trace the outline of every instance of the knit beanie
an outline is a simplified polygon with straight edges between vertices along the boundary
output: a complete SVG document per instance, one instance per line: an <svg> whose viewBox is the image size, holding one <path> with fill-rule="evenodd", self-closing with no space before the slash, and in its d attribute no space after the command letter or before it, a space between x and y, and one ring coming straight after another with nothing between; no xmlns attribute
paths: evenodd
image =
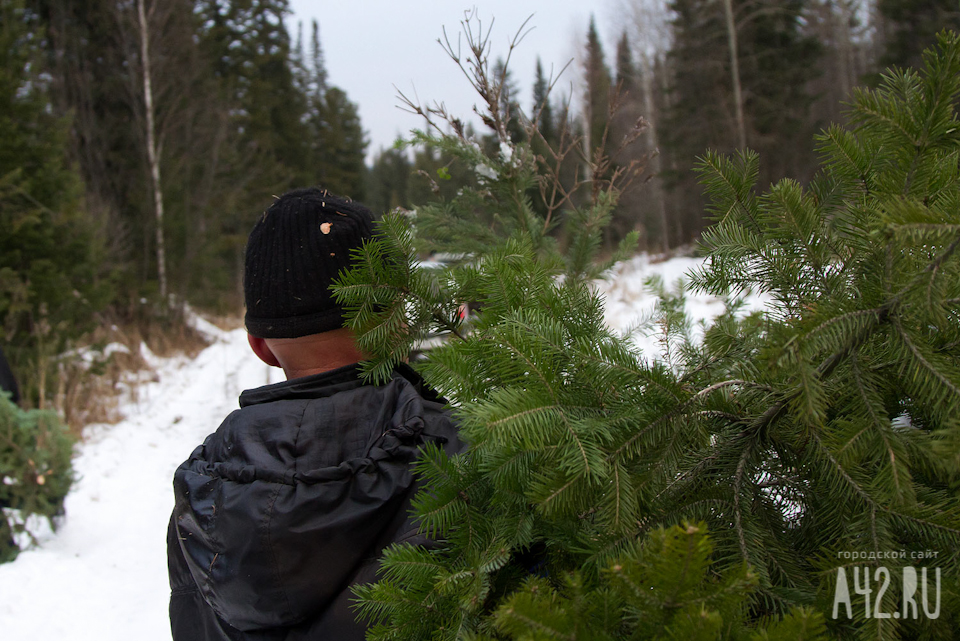
<svg viewBox="0 0 960 641"><path fill-rule="evenodd" d="M341 271L351 266L351 250L358 248L372 235L372 214L365 206L317 188L293 190L278 198L260 218L250 234L246 249L244 288L246 310L245 323L249 334L262 338L294 338L337 329L343 326L343 313L329 289Z"/></svg>

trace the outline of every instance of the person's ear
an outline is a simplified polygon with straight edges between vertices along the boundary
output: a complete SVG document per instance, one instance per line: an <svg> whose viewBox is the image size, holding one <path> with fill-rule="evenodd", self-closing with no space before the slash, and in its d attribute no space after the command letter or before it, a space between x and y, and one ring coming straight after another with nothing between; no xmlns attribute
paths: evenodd
<svg viewBox="0 0 960 641"><path fill-rule="evenodd" d="M277 358L271 350L264 338L256 337L248 333L248 342L251 348L258 358L268 365L276 367L281 367Z"/></svg>

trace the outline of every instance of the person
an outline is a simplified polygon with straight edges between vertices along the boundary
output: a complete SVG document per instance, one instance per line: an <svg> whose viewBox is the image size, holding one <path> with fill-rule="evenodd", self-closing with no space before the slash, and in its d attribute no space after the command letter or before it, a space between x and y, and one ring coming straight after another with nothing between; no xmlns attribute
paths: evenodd
<svg viewBox="0 0 960 641"><path fill-rule="evenodd" d="M365 625L356 619L351 586L375 580L378 560L386 546L400 542L428 545L410 514L410 500L418 487L411 468L426 443L435 442L452 454L464 448L444 403L406 364L395 369L389 381L378 386L362 382L357 362L364 359L329 288L332 281L351 261L351 252L372 236L373 222L370 212L360 204L312 187L287 193L275 201L252 228L246 251L244 288L249 346L263 362L284 369L286 381L242 392L238 409L179 466L174 477L175 504L168 531L168 561L171 590L170 615L173 641L237 639L309 639L347 641L364 639Z"/></svg>
<svg viewBox="0 0 960 641"><path fill-rule="evenodd" d="M19 402L19 388L15 377L6 359L2 349L0 349L0 392L7 392L9 396L10 401L15 404Z"/></svg>

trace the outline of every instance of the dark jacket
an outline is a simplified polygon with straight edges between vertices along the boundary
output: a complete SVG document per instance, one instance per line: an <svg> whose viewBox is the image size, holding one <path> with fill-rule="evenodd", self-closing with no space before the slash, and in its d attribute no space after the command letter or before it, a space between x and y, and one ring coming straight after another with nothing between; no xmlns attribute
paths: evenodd
<svg viewBox="0 0 960 641"><path fill-rule="evenodd" d="M423 444L434 440L453 454L463 448L441 400L406 366L397 369L386 386L364 385L358 378L356 365L243 392L240 406L175 472L174 487L176 502L168 533L168 558L171 588L170 616L174 641L225 639L306 639L340 641L364 639L365 626L355 621L350 585L373 581L381 551L392 542L407 541L425 544L409 514L409 502L416 489L411 468Z"/></svg>

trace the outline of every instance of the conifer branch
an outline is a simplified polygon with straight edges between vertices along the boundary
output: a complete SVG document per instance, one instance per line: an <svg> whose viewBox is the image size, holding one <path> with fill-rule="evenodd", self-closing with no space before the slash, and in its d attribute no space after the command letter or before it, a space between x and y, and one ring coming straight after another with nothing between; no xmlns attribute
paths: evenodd
<svg viewBox="0 0 960 641"><path fill-rule="evenodd" d="M562 494L569 488L584 477L586 473L584 470L575 474L562 486L553 491L539 503L543 506L553 501Z"/></svg>
<svg viewBox="0 0 960 641"><path fill-rule="evenodd" d="M904 483L909 483L909 481L901 482L897 458L890 441L889 424L883 421L876 413L873 402L869 397L866 380L864 381L856 351L851 356L851 370L854 376L858 393L871 419L866 430L871 425L883 441L889 457L890 466L898 496L902 496L905 491ZM842 452L852 441L852 440L839 451ZM863 433L863 429L858 435Z"/></svg>
<svg viewBox="0 0 960 641"><path fill-rule="evenodd" d="M868 506L873 507L878 505L871 495L864 490L848 473L842 465L833 455L827 447L816 434L811 433L811 440L819 446L821 452L834 467L841 477ZM873 532L874 536L872 539L875 548L878 549L878 545L875 529Z"/></svg>
<svg viewBox="0 0 960 641"><path fill-rule="evenodd" d="M958 235L944 251L933 260L892 298L883 306L889 311L892 311L907 294L915 288L922 278L938 269L943 263L955 253L960 244L960 235ZM892 246L888 244L886 248L887 256L887 271L891 269L890 264L892 261Z"/></svg>
<svg viewBox="0 0 960 641"><path fill-rule="evenodd" d="M879 322L883 318L886 311L886 305L864 310L856 310L833 317L814 327L806 332L806 337L809 337L852 319L866 317L872 317Z"/></svg>
<svg viewBox="0 0 960 641"><path fill-rule="evenodd" d="M717 390L732 386L736 386L751 387L769 392L775 392L773 388L767 385L750 381L736 379L723 381L711 385L696 393L687 403L696 400L700 400Z"/></svg>
<svg viewBox="0 0 960 641"><path fill-rule="evenodd" d="M678 413L680 408L675 408L674 410L665 413L661 415L641 429L636 431L634 434L606 457L607 462L611 462L623 455L624 451L643 437L650 431L661 424L670 420Z"/></svg>
<svg viewBox="0 0 960 641"><path fill-rule="evenodd" d="M649 375L649 371L641 367L633 368L604 359L590 352L580 350L576 354L577 358L583 359L591 363L602 365L616 371L634 376L642 380L644 384L651 385L679 401L677 390L668 388ZM547 336L542 336L541 340L551 348L561 352L565 350L565 346L552 341ZM522 321L514 320L514 324L531 332L536 332L535 328L528 323Z"/></svg>
<svg viewBox="0 0 960 641"><path fill-rule="evenodd" d="M910 521L922 526L938 530L951 535L954 540L954 544L960 544L960 529L944 525L931 520L908 514L901 512L896 512L889 509L883 509L896 517Z"/></svg>
<svg viewBox="0 0 960 641"><path fill-rule="evenodd" d="M549 394L555 403L558 403L558 398L552 386L540 369L526 353L523 349L520 348L507 338L503 336L497 338L512 351L514 355L521 359L537 376L540 380L544 388Z"/></svg>
<svg viewBox="0 0 960 641"><path fill-rule="evenodd" d="M621 523L621 494L620 465L613 465L613 482L615 502L614 519L615 523Z"/></svg>
<svg viewBox="0 0 960 641"><path fill-rule="evenodd" d="M747 461L752 453L752 441L748 446L744 448L737 466L734 478L733 495L734 523L741 554L744 560L749 563L751 558L747 546L745 534L742 521L742 512L740 506L744 473Z"/></svg>
<svg viewBox="0 0 960 641"><path fill-rule="evenodd" d="M732 202L726 214L720 217L720 222L724 222L732 211L737 207L743 213L753 226L756 233L762 236L763 231L759 223L755 218L750 204L743 201L736 186L727 177L723 167L709 154L701 160L705 166L710 168L715 176L719 178L733 196Z"/></svg>
<svg viewBox="0 0 960 641"><path fill-rule="evenodd" d="M920 366L925 369L939 381L956 396L960 398L960 389L950 379L945 376L935 367L930 362L921 352L906 332L897 317L893 317L893 324L897 331L901 339L913 357Z"/></svg>
<svg viewBox="0 0 960 641"><path fill-rule="evenodd" d="M464 342L465 338L459 331L458 327L440 314L437 310L432 311L432 317L446 330L450 332L460 340Z"/></svg>
<svg viewBox="0 0 960 641"><path fill-rule="evenodd" d="M830 127L822 136L833 144L833 149L841 155L847 166L856 170L858 174L858 184L865 195L871 195L871 190L869 176L872 169L872 163L865 168L861 169L862 163L848 153L840 138L843 135L848 133L836 127ZM871 157L871 161L875 160Z"/></svg>
<svg viewBox="0 0 960 641"><path fill-rule="evenodd" d="M552 410L562 412L562 406L554 404L556 405L540 406L519 412L501 418L487 424L489 428L497 427L505 423L515 421L521 418L546 412L548 413Z"/></svg>
<svg viewBox="0 0 960 641"><path fill-rule="evenodd" d="M718 460L722 449L720 445L715 445L711 454L704 456L694 465L683 471L674 479L667 483L659 493L654 496L654 500L657 501L665 494L689 478L701 478L705 476L706 470Z"/></svg>
<svg viewBox="0 0 960 641"><path fill-rule="evenodd" d="M728 412L716 410L702 410L693 414L692 416L701 417L718 418L722 418L732 423L740 422L744 420L744 417Z"/></svg>

